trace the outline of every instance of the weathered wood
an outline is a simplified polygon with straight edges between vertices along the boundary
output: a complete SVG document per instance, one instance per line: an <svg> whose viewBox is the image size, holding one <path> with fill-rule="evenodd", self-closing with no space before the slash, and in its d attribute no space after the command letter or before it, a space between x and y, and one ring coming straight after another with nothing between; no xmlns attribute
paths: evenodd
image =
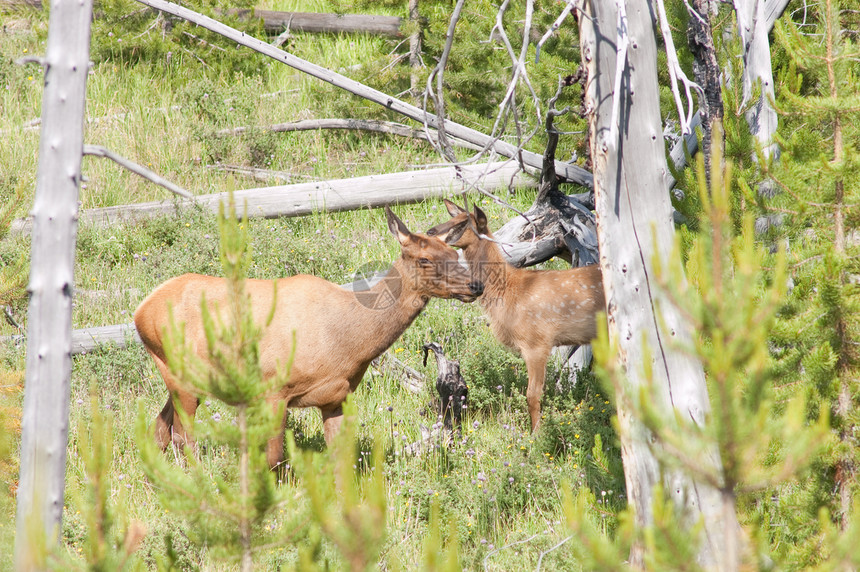
<svg viewBox="0 0 860 572"><path fill-rule="evenodd" d="M128 170L166 189L175 194L190 199L194 198L192 194L150 170L102 146L94 145L84 145L84 154L87 155L107 158Z"/></svg>
<svg viewBox="0 0 860 572"><path fill-rule="evenodd" d="M393 16L358 14L341 14L294 12L257 9L240 9L227 12L241 18L262 20L264 30L270 34L279 34L285 30L293 32L312 33L364 33L395 37L402 37L401 27L403 18ZM26 9L42 10L43 5L41 0L0 0L0 13Z"/></svg>
<svg viewBox="0 0 860 572"><path fill-rule="evenodd" d="M258 129L279 133L297 131L333 129L361 130L412 138L426 141L435 142L435 133L413 128L403 124L392 122L376 120L368 120L345 118L322 118L280 123L262 127ZM220 130L215 134L220 136L237 135L244 133L251 128L244 126ZM454 138L450 141L455 145L476 150L481 149L473 144Z"/></svg>
<svg viewBox="0 0 860 572"><path fill-rule="evenodd" d="M417 202L427 198L454 195L477 183L489 188L497 187L506 188L509 183L525 186L531 184L530 179L521 173L514 162L472 165L456 169L452 167L318 182L235 191L237 204L247 204L248 216L265 218L303 216L319 211L334 212ZM196 196L193 201L178 199L86 210L81 213L79 222L94 225L113 225L173 214L185 208L201 208L217 214L220 203L227 201L227 192ZM32 228L29 219L18 219L12 223L10 232L27 233Z"/></svg>
<svg viewBox="0 0 860 572"><path fill-rule="evenodd" d="M720 491L682 471L659 466L653 450L660 447L637 418L634 405L647 387L652 406L667 424L688 423L704 426L710 408L702 364L680 348L691 347L691 327L655 281L654 259L658 257L665 269L673 253L674 233L660 118L656 48L650 2L609 2L586 0L580 24L581 52L589 73L585 95L586 107L594 112L589 119L591 153L594 171L600 257L606 293L610 341L620 354L616 386L619 426L627 494L639 526L646 527L653 521L653 488L662 481L667 494L685 514L678 526L689 529L702 519L704 525L697 557L698 564L706 569L737 570L736 534L738 526L734 512L724 512ZM721 470L716 446L701 455L701 465L718 475ZM617 62L618 33L634 38L622 62ZM610 125L611 109L615 98L620 99L620 125ZM626 8L628 28L621 29L617 26L619 5ZM641 568L643 557L640 544L631 555L631 565ZM622 74L621 90L615 91L616 74Z"/></svg>
<svg viewBox="0 0 860 572"><path fill-rule="evenodd" d="M41 10L43 6L41 0L0 0L0 13L12 12L17 10L30 9Z"/></svg>
<svg viewBox="0 0 860 572"><path fill-rule="evenodd" d="M744 67L742 76L743 82L743 107L750 103L756 86L760 86L760 95L745 115L751 133L762 147L764 157L779 156L779 147L773 140L778 124L778 117L771 103L774 98L774 84L768 35L770 29L767 6L782 4L783 8L788 3L783 0L768 2L761 0L733 0L741 42Z"/></svg>
<svg viewBox="0 0 860 572"><path fill-rule="evenodd" d="M724 112L722 101L722 73L717 58L710 19L710 7L709 0L692 0L692 5L688 10L691 15L688 21L687 31L688 45L694 57L692 65L694 78L704 91L704 97L699 97L699 109L702 116L702 142L705 161L706 176L710 178L711 134L716 122L722 122Z"/></svg>
<svg viewBox="0 0 860 572"><path fill-rule="evenodd" d="M27 350L16 524L15 570L34 570L44 565L39 561L58 544L62 521L68 429L71 367L71 325L76 227L83 147L86 83L89 66L90 27L92 15L92 0L80 0L76 2L55 2L51 9L46 52L43 61L45 76L42 103L42 135L40 139L35 198L32 210L33 228L27 333L29 342Z"/></svg>
<svg viewBox="0 0 860 572"><path fill-rule="evenodd" d="M280 171L232 164L219 163L212 165L206 165L205 169L236 174L252 179L265 182L278 181L286 183L294 179L314 180L314 178L306 175L298 175L285 171Z"/></svg>
<svg viewBox="0 0 860 572"><path fill-rule="evenodd" d="M401 28L402 18L391 16L356 14L342 14L291 12L256 9L244 9L242 10L232 10L228 13L237 15L241 18L253 18L262 20L264 29L267 33L278 34L286 29L292 32L317 33L364 33L396 37L402 37Z"/></svg>
<svg viewBox="0 0 860 572"><path fill-rule="evenodd" d="M555 256L560 256L576 267L598 262L598 253L594 214L583 206L574 198L556 191L548 194L546 201L534 204L528 211L512 219L493 233L500 245L504 256L513 265L519 267L531 266L548 260Z"/></svg>
<svg viewBox="0 0 860 572"><path fill-rule="evenodd" d="M219 34L237 43L326 82L408 117L429 128L439 130L442 123L438 116L337 73L302 59L208 17L165 0L136 0L143 4L187 20L197 25ZM446 134L497 153L505 157L514 158L535 169L541 169L542 158L539 154L521 149L517 146L456 123L446 120L443 125ZM590 188L592 184L591 173L575 165L558 161L556 167L557 175L567 180Z"/></svg>
<svg viewBox="0 0 860 572"><path fill-rule="evenodd" d="M441 345L436 342L432 342L423 345L424 355L423 364L426 368L428 352L433 351L436 360L437 368L436 390L439 396L437 411L447 429L451 429L455 426L461 426L463 409L467 406L468 386L461 374L459 360L449 360L445 355Z"/></svg>
<svg viewBox="0 0 860 572"><path fill-rule="evenodd" d="M371 362L371 367L380 373L389 375L396 378L407 391L415 394L419 394L423 392L425 388L425 376L398 359L388 351Z"/></svg>

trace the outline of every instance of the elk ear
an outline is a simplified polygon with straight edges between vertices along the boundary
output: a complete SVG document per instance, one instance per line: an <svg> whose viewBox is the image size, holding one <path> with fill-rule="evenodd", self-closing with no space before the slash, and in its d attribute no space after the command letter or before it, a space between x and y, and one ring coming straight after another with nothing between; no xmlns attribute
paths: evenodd
<svg viewBox="0 0 860 572"><path fill-rule="evenodd" d="M412 234L402 221L391 211L389 207L385 207L385 211L389 228L392 233L398 240L402 245L411 238Z"/></svg>
<svg viewBox="0 0 860 572"><path fill-rule="evenodd" d="M474 213L475 221L478 231L482 234L487 234L489 229L488 228L488 220L486 215L482 209L481 210L476 204L474 207Z"/></svg>
<svg viewBox="0 0 860 572"><path fill-rule="evenodd" d="M458 205L447 199L443 199L445 206L451 217L454 217L460 214L468 212Z"/></svg>
<svg viewBox="0 0 860 572"><path fill-rule="evenodd" d="M454 245L463 235L469 223L468 217L466 219L451 226L444 235L439 237L448 245Z"/></svg>

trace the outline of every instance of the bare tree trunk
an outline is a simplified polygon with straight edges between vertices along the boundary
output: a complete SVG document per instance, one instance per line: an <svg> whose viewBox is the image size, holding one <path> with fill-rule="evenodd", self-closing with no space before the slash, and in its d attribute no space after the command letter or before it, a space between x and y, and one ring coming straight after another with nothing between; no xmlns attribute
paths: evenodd
<svg viewBox="0 0 860 572"><path fill-rule="evenodd" d="M722 101L721 75L722 71L717 60L710 19L710 0L691 0L692 8L687 30L689 46L694 55L693 70L695 81L703 88L705 96L699 100L699 108L702 115L702 143L705 160L705 174L710 178L710 166L711 148L713 127L716 122L722 122L724 111ZM721 151L718 156L725 156ZM723 145L722 137L719 144Z"/></svg>
<svg viewBox="0 0 860 572"><path fill-rule="evenodd" d="M768 34L776 18L770 19L768 15L769 11L767 5L787 5L787 0L774 0L770 2L763 0L733 0L743 51L744 68L743 73L743 87L744 105L751 102L756 86L760 84L760 95L746 114L746 119L752 134L762 147L766 158L778 158L779 148L773 140L778 124L777 115L769 100L774 98L774 86Z"/></svg>
<svg viewBox="0 0 860 572"><path fill-rule="evenodd" d="M47 49L44 61L45 73L42 120L35 200L32 212L34 223L29 291L28 348L26 360L26 384L22 422L22 437L17 508L15 563L17 570L39 569L45 566L39 546L50 548L58 542L63 507L71 370L71 320L77 206L81 173L86 82L88 72L92 0L55 0L51 7Z"/></svg>
<svg viewBox="0 0 860 572"><path fill-rule="evenodd" d="M739 559L736 543L739 528L733 511L724 512L720 492L707 483L694 481L688 474L660 466L652 448L658 448L635 413L641 389L653 387L653 399L667 425L689 422L702 426L710 407L702 364L680 349L692 344L690 326L656 283L653 261L658 256L665 268L671 258L674 236L671 207L666 178L666 160L661 133L654 27L655 9L650 2L586 0L584 17L579 19L582 57L589 74L585 105L590 111L590 140L594 174L599 248L607 303L610 342L619 352L617 391L619 428L628 498L641 528L653 523L653 487L662 482L668 495L685 514L684 529L703 519L704 526L697 559L700 567L736 571ZM702 466L711 467L716 476L721 470L716 444L701 460ZM642 568L644 557L641 545L631 553L631 564Z"/></svg>

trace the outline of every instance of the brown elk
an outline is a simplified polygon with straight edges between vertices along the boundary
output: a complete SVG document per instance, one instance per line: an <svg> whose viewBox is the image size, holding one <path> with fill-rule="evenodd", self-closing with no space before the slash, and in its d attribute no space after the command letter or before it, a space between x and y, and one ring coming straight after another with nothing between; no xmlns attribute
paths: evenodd
<svg viewBox="0 0 860 572"><path fill-rule="evenodd" d="M410 232L403 222L386 208L388 226L401 245L401 255L381 281L364 292L352 292L316 276L297 275L276 280L277 289L271 280L248 279L245 284L256 324L265 324L274 306L274 315L264 331L259 346L260 362L264 377L271 379L287 363L296 343L288 382L269 398L273 405L283 402L289 407L318 407L322 414L325 441L330 443L338 431L342 420L342 405L348 394L356 389L370 363L394 343L420 313L431 297L454 298L466 302L474 301L484 289L459 262L457 252L438 238ZM186 342L204 359L207 347L200 306L203 294L214 313L228 307L226 281L222 278L186 273L159 285L138 307L134 316L135 326L164 380L170 394L156 421L156 440L163 449L172 443L193 445L193 438L183 426L175 408L177 403L192 419L199 403L198 397L177 382L168 367L164 347L165 330L169 325L171 307L175 322L184 328ZM269 440L266 459L272 467L283 461L285 414L279 435Z"/></svg>
<svg viewBox="0 0 860 572"><path fill-rule="evenodd" d="M486 214L475 205L473 214L446 199L445 204L452 219L429 230L427 234L441 238L451 245L462 248L473 277L484 284L484 292L479 301L487 316L493 333L499 342L520 354L526 362L528 377L527 401L533 432L540 423L540 403L544 388L547 362L553 347L567 345L581 345L590 343L596 336L596 314L606 309L600 268L596 265L562 270L526 270L514 267L506 261L488 226Z"/></svg>

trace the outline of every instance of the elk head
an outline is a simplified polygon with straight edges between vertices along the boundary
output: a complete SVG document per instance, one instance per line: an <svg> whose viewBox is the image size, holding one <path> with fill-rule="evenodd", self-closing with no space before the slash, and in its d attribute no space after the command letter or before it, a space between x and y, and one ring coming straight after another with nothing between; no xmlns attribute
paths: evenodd
<svg viewBox="0 0 860 572"><path fill-rule="evenodd" d="M449 221L439 224L428 230L427 234L439 238L449 245L465 249L479 242L483 236L491 236L486 215L476 204L473 213L444 198L443 201L451 217Z"/></svg>
<svg viewBox="0 0 860 572"><path fill-rule="evenodd" d="M400 271L403 277L421 298L428 299L432 297L445 298L454 298L464 302L472 302L483 293L483 282L473 280L467 268L460 264L458 254L439 237L410 232L405 225L390 209L386 208L386 213L389 229L399 241L401 249Z"/></svg>

